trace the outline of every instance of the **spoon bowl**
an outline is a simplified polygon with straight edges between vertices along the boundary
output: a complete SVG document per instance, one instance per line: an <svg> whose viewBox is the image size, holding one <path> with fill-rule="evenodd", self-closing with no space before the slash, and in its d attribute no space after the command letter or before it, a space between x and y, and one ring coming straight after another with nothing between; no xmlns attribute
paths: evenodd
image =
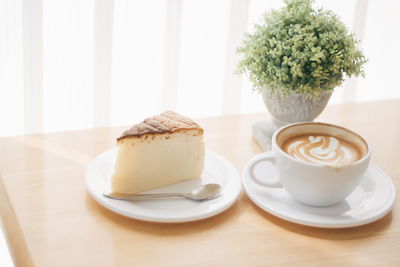
<svg viewBox="0 0 400 267"><path fill-rule="evenodd" d="M104 193L103 196L113 199L120 200L133 201L143 199L156 199L172 197L182 197L193 200L200 201L209 199L215 196L220 192L221 186L222 185L212 183L206 184L194 189L187 193L139 193L131 194L110 192L112 193Z"/></svg>
<svg viewBox="0 0 400 267"><path fill-rule="evenodd" d="M185 197L188 198L195 200L201 200L208 199L214 196L220 192L221 186L222 185L216 184L207 184L195 189L194 189L189 193L185 194Z"/></svg>

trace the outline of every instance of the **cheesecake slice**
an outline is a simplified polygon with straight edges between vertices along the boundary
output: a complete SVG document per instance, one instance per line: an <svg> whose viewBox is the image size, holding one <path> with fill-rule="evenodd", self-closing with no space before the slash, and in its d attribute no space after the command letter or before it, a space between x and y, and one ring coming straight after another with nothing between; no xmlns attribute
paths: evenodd
<svg viewBox="0 0 400 267"><path fill-rule="evenodd" d="M188 118L171 111L167 111L159 115L149 118L125 131L117 140L118 153L115 166L115 170L111 182L111 191L119 193L135 193L149 190L157 188L198 177L201 175L204 163L204 156L203 129L196 123L192 120Z"/></svg>

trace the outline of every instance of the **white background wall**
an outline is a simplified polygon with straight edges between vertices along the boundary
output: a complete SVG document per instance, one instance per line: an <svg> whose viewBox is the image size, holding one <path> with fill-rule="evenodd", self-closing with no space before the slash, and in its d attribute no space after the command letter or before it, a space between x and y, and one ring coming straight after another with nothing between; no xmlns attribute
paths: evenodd
<svg viewBox="0 0 400 267"><path fill-rule="evenodd" d="M233 75L237 58L234 51L242 37L243 30L251 31L253 25L267 9L283 7L283 0L202 0L155 0L143 1L121 0L0 0L0 137L42 131L46 132L89 128L99 126L130 125L146 117L168 108L195 118L232 113L266 112L261 98L251 91L251 85L245 78ZM400 44L397 16L400 12L400 2L393 0L370 1L364 0L344 0L338 1L318 0L315 5L334 10L361 40L364 51L370 60L366 67L367 78L349 81L335 92L329 104L348 102L372 101L400 97L400 90L397 80L400 70L400 54L396 52Z"/></svg>

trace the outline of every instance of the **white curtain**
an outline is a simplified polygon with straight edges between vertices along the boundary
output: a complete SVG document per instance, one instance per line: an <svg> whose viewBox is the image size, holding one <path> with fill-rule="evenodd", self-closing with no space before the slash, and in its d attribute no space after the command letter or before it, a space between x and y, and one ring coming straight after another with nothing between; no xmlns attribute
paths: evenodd
<svg viewBox="0 0 400 267"><path fill-rule="evenodd" d="M266 112L260 97L251 91L251 85L246 78L234 74L237 57L235 51L245 31L251 31L253 25L267 9L283 7L283 0L147 0L0 0L0 137L28 133L70 130L104 126L129 125L139 121L145 117L167 109L172 109L195 118L199 117L256 112ZM349 81L335 91L330 104L376 100L400 97L400 90L397 79L400 72L398 48L400 44L397 17L400 11L400 2L393 0L372 1L364 0L343 0L339 1L319 0L316 4L337 13L362 42L362 46L370 61L366 67L367 78Z"/></svg>

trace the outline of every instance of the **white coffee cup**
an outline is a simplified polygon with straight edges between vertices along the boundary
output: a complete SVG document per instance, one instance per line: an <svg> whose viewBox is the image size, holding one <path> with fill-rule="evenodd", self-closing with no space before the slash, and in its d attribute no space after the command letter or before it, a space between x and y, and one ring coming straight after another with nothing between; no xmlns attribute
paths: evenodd
<svg viewBox="0 0 400 267"><path fill-rule="evenodd" d="M283 187L294 199L305 204L315 206L327 206L335 204L344 200L359 184L368 166L371 155L371 150L366 140L359 135L343 127L325 123L306 122L291 124L281 128L275 132L272 138L272 153L266 153L260 157L256 157L253 161L249 163L249 176L260 185L268 187ZM282 148L283 143L294 136L301 135L318 135L318 134L331 136L340 138L355 145L360 150L361 158L347 165L339 166L332 166L308 162L291 156L285 152ZM268 173L264 173L256 176L254 170L258 163L267 161L273 164L277 171L279 177L270 177Z"/></svg>

